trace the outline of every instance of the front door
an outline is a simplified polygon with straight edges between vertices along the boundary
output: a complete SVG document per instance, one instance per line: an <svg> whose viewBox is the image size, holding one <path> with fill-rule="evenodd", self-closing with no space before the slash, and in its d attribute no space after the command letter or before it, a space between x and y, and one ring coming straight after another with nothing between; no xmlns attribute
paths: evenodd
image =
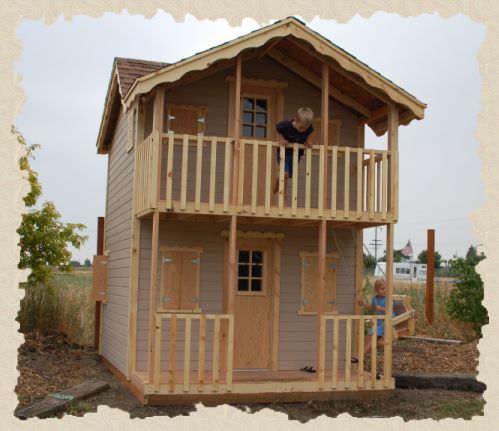
<svg viewBox="0 0 499 431"><path fill-rule="evenodd" d="M271 343L273 307L272 301L273 289L273 272L272 240L261 238L237 238L237 277L234 306L234 369L269 369L271 362Z"/></svg>

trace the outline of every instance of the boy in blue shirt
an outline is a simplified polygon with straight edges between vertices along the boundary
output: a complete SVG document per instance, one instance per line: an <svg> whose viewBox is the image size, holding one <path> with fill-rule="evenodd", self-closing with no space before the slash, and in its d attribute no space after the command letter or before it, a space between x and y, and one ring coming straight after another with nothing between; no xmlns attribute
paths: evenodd
<svg viewBox="0 0 499 431"><path fill-rule="evenodd" d="M290 120L285 120L280 122L276 125L277 133L277 140L281 146L285 146L289 143L294 143L303 144L310 149L314 145L309 139L310 134L314 131L312 126L313 116L313 111L307 107L302 107L297 110L297 115ZM285 148L284 173L284 205L287 206L286 192L287 188L287 180L293 176L293 148ZM279 177L277 177L273 189L273 193L277 193L279 189ZM298 162L305 151L300 147L298 154ZM278 147L277 154L277 163L280 164L280 150Z"/></svg>

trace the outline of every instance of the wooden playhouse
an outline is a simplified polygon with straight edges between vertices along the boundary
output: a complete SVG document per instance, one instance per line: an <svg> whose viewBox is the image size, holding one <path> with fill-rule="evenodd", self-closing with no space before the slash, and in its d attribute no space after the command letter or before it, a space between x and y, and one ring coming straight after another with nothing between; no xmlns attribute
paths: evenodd
<svg viewBox="0 0 499 431"><path fill-rule="evenodd" d="M107 365L124 380L143 403L221 403L235 401L298 400L378 393L395 388L391 372L391 318L384 317L387 336L382 345L383 361L376 360L376 344L369 369L364 366L363 344L367 326L376 326L376 318L361 315L357 302L362 290L363 228L385 225L387 229L387 285L392 299L393 232L398 216L398 127L423 118L425 104L294 18L288 18L172 64L120 58L115 58L97 142L97 153L108 155L107 187L104 246L94 270L97 283L100 317L100 354ZM315 114L314 148L308 148L298 165L298 145L292 145L294 174L284 191L284 165L276 163L276 151L285 152L276 141L275 123L294 114L299 106L310 106ZM365 126L388 138L385 150L364 148ZM272 182L279 177L279 193L272 193ZM315 367L316 373L300 371L305 366Z"/></svg>

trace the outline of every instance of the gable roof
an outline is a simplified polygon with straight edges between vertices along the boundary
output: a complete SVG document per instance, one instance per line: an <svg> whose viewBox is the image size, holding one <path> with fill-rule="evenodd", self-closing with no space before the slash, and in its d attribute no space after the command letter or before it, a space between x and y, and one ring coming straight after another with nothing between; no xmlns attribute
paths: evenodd
<svg viewBox="0 0 499 431"><path fill-rule="evenodd" d="M362 97L364 104L368 104L370 109L357 111L372 113L377 125L369 124L376 134L381 135L386 131L386 106L381 106L379 101L400 105L399 114L403 114L400 118L400 124L408 124L414 119L423 119L426 105L415 97L394 83L318 33L310 29L301 21L292 16L256 30L232 40L200 52L171 64L166 63L119 58L115 60L112 79L115 75L124 110L128 110L135 98L150 91L159 84L177 81L190 72L204 70L222 61L231 59L244 52L269 45L277 40L289 39L304 44L307 53L320 59L325 59L338 75L343 75L346 88L359 87L374 96L370 98ZM105 152L103 148L107 140L101 133L104 128L102 123L97 142L98 152ZM105 111L111 105L117 106L109 99L111 95L109 89L106 98ZM295 63L298 67L303 66L302 70L308 70L307 66ZM344 91L336 92L344 97ZM103 124L107 116L103 115ZM280 55L288 54L280 51ZM280 61L286 61L287 56ZM359 106L363 105L353 100Z"/></svg>

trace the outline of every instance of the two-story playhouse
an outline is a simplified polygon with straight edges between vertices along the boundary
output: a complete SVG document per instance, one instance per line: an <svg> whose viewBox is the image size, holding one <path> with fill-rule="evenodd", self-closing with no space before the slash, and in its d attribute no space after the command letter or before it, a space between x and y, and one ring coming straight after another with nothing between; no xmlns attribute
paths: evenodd
<svg viewBox="0 0 499 431"><path fill-rule="evenodd" d="M100 268L105 268L102 290L100 354L108 366L121 377L144 403L178 403L315 399L394 389L391 373L391 318L385 319L387 338L376 349L385 352L381 361L373 350L371 365L366 368L362 348L368 327L377 324L356 306L362 290L363 228L387 225L387 281L392 298L393 228L398 216L398 127L424 117L425 104L294 18L288 18L172 64L115 58L97 142L97 153L108 155L107 189L104 248ZM276 151L285 151L276 141L275 123L294 114L301 105L311 107L315 116L315 146L307 150L298 165L298 145L294 145L294 174L284 191L284 167L276 163ZM387 147L383 151L364 148L364 132L367 125L379 136L387 135ZM279 178L278 194L271 191L275 178ZM315 367L316 373L300 371L305 366Z"/></svg>

